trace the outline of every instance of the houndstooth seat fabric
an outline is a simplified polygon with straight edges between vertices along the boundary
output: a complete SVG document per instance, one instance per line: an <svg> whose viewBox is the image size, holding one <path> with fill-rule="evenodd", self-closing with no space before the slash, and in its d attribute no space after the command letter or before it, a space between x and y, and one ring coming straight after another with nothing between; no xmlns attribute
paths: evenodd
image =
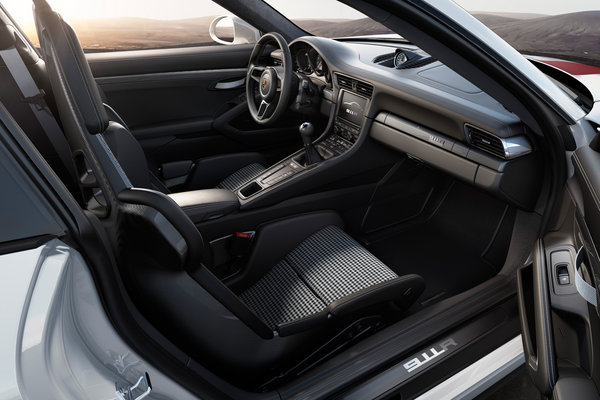
<svg viewBox="0 0 600 400"><path fill-rule="evenodd" d="M398 278L395 273L337 226L328 226L315 233L301 243L255 284L240 294L241 300L273 329L282 324L301 319L324 310L329 305L339 299L381 283Z"/></svg>
<svg viewBox="0 0 600 400"><path fill-rule="evenodd" d="M216 188L223 189L234 191L247 182L253 179L265 171L265 167L258 163L254 163L244 167L230 175L220 182Z"/></svg>

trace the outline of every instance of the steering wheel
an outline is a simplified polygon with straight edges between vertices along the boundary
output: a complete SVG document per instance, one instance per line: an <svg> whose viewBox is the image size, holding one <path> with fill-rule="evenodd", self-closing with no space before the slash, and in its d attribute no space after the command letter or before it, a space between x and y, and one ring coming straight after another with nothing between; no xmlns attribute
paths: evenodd
<svg viewBox="0 0 600 400"><path fill-rule="evenodd" d="M285 111L288 107L294 86L293 77L291 52L285 39L278 33L272 32L264 35L257 42L250 57L246 81L246 94L249 111L254 120L261 125L268 125L276 121ZM282 52L282 66L270 66L260 64L266 46L276 44Z"/></svg>

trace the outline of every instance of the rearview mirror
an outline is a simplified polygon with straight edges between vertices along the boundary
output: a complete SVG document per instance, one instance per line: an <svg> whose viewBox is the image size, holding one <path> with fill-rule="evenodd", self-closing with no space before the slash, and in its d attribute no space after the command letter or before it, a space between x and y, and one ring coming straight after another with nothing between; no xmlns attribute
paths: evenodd
<svg viewBox="0 0 600 400"><path fill-rule="evenodd" d="M227 16L223 15L215 18L211 23L209 29L210 38L217 43L226 45L237 44L249 44L256 43L261 36L259 31L251 25L239 18L234 16Z"/></svg>

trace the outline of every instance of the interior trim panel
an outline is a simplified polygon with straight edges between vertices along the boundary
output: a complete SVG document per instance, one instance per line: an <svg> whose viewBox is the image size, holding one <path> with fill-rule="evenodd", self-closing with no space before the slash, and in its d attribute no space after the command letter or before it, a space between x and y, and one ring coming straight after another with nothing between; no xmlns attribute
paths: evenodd
<svg viewBox="0 0 600 400"><path fill-rule="evenodd" d="M533 207L537 191L532 191L532 187L537 189L538 183L534 180L536 175L528 176L517 173L513 167L514 163L524 163L531 164L524 168L535 168L535 158L529 157L512 160L502 160L469 147L460 142L391 114L383 112L378 114L371 128L370 136L380 142L407 154L412 157L434 166L458 178L488 191L522 208L529 208Z"/></svg>
<svg viewBox="0 0 600 400"><path fill-rule="evenodd" d="M150 73L220 69L241 68L246 67L253 45L238 45L234 46L210 46L164 49L158 49L89 53L85 55L89 64L93 74L97 78L124 75L134 75L142 71Z"/></svg>

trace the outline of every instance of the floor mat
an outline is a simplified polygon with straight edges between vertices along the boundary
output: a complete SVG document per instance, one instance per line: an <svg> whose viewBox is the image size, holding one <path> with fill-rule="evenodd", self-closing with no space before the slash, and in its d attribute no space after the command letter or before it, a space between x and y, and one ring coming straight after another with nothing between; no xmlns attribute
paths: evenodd
<svg viewBox="0 0 600 400"><path fill-rule="evenodd" d="M433 216L421 225L399 232L369 245L370 250L399 275L414 273L421 275L425 279L426 288L420 300L424 305L453 295L475 286L495 275L503 263L510 234L510 229L498 228L501 221L512 226L511 215L505 204L487 194L461 183L455 183ZM501 259L487 260L482 257L496 236L493 253L500 254ZM498 246L503 248L498 252Z"/></svg>

